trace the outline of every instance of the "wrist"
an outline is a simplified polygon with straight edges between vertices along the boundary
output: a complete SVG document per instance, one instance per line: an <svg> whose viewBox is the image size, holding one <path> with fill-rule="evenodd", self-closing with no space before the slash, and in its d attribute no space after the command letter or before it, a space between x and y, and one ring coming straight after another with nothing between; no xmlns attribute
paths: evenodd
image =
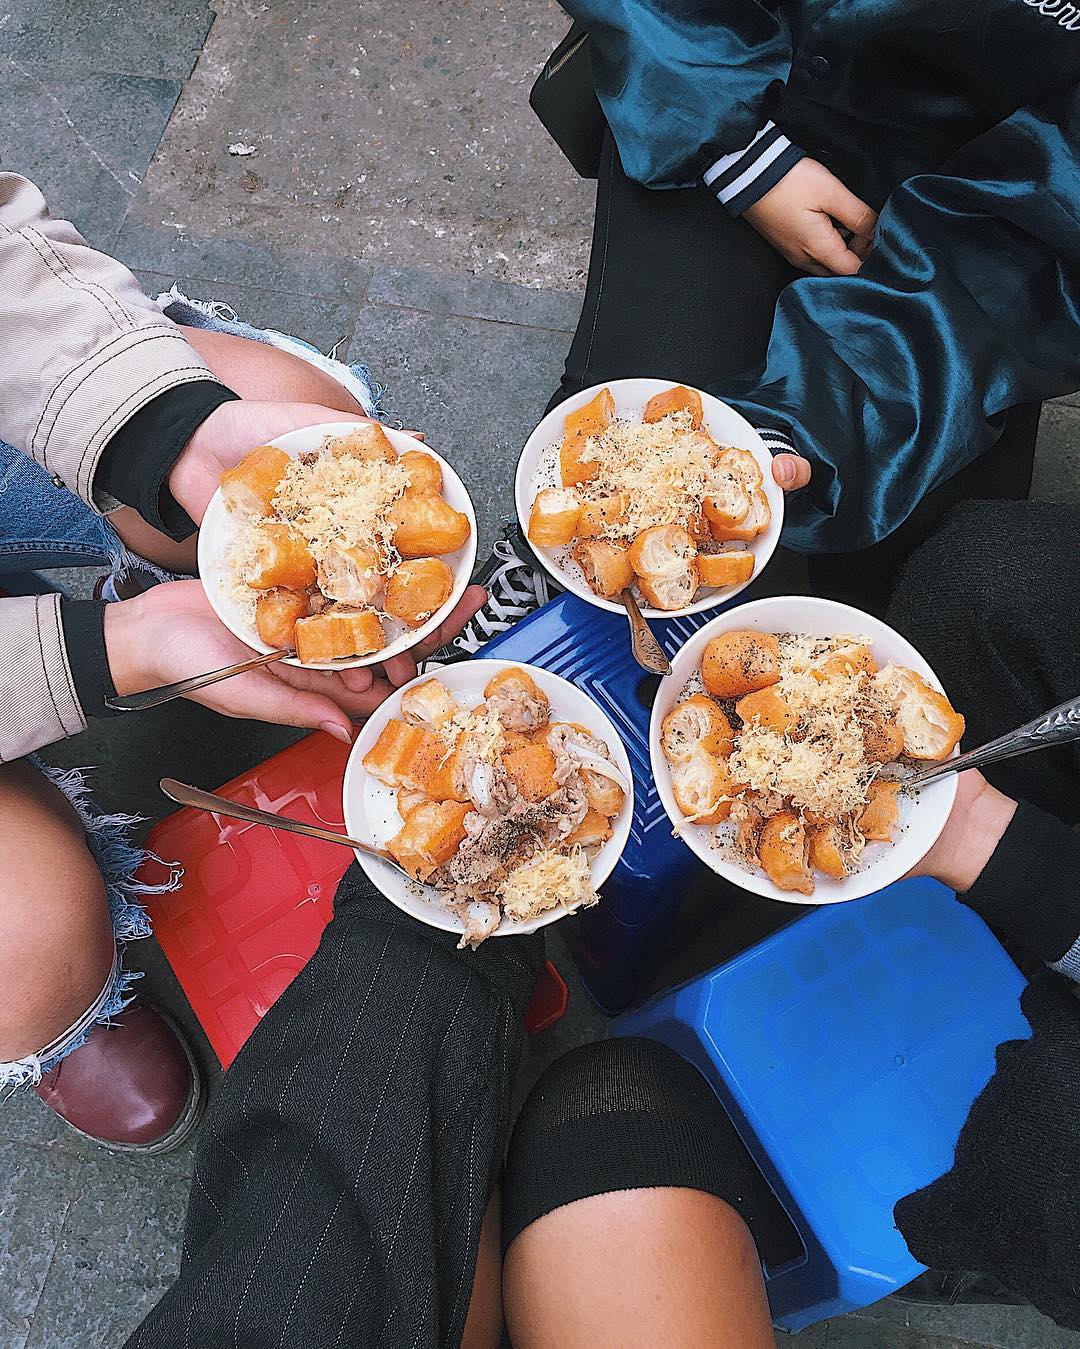
<svg viewBox="0 0 1080 1349"><path fill-rule="evenodd" d="M998 791L988 783L983 783L980 791L963 809L958 819L951 817L930 861L929 873L958 894L964 894L975 885L1008 828L1017 809L1016 801Z"/></svg>
<svg viewBox="0 0 1080 1349"><path fill-rule="evenodd" d="M157 681L153 671L144 657L144 652L153 649L153 643L146 640L148 633L144 614L143 596L105 605L103 624L106 658L116 693L123 696L153 687Z"/></svg>

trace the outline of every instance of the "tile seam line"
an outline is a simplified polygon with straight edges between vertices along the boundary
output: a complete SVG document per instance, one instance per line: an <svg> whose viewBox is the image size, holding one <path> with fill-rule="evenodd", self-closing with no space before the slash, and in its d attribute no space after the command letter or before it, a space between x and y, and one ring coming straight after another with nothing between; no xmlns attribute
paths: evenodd
<svg viewBox="0 0 1080 1349"><path fill-rule="evenodd" d="M365 302L371 305L391 309L399 309L423 314L436 318L456 318L494 324L500 326L528 329L532 331L554 333L566 336L573 336L573 330L554 327L538 324L523 323L512 320L491 318L474 314L461 313L456 310L430 310L417 305L413 305L375 298L370 298Z"/></svg>
<svg viewBox="0 0 1080 1349"><path fill-rule="evenodd" d="M57 1255L64 1230L72 1209L78 1197L77 1191L81 1191L81 1182L86 1163L81 1157L72 1189L72 1195L67 1199L47 1266L32 1308L27 1317L28 1330L25 1343L29 1343L34 1330L34 1323L46 1285L56 1261Z"/></svg>
<svg viewBox="0 0 1080 1349"><path fill-rule="evenodd" d="M343 298L341 292L295 290L280 287L252 285L221 277L205 276L179 270L175 272L163 271L156 267L148 267L136 261L120 258L121 263L134 273L142 272L148 276L165 279L171 276L178 285L182 276L184 284L189 281L215 285L235 286L247 292L256 292L261 294L286 296L295 299L323 300L341 304L348 308L356 308L369 303L368 294L370 287L370 281L364 285L362 295L350 295Z"/></svg>

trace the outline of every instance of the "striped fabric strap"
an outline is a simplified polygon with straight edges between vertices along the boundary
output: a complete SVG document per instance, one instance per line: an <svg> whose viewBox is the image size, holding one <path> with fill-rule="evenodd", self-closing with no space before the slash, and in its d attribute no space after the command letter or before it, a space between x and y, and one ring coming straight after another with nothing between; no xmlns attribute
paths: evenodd
<svg viewBox="0 0 1080 1349"><path fill-rule="evenodd" d="M1050 968L1064 975L1074 982L1080 984L1080 936L1059 960L1050 963Z"/></svg>
<svg viewBox="0 0 1080 1349"><path fill-rule="evenodd" d="M739 215L768 191L804 156L804 152L787 138L771 120L766 124L745 149L721 157L703 175L704 182L732 214Z"/></svg>
<svg viewBox="0 0 1080 1349"><path fill-rule="evenodd" d="M774 456L781 454L799 454L792 439L787 433L770 428L757 427L757 432L770 454Z"/></svg>

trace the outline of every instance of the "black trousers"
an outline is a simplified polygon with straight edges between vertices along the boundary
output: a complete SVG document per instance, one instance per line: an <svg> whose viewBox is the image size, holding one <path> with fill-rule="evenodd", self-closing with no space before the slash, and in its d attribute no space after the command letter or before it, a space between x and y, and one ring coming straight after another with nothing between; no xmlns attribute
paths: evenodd
<svg viewBox="0 0 1080 1349"><path fill-rule="evenodd" d="M598 180L596 215L585 300L560 387L548 407L586 386L624 377L655 377L698 385L722 384L755 369L764 360L779 292L799 275L747 222L730 217L706 188L659 192L644 188L625 177L609 131L605 139ZM995 447L928 496L895 534L859 554L822 555L808 560L813 591L883 615L897 571L949 504L973 498L1025 499L1029 492L1040 409L1038 405L1013 408Z"/></svg>
<svg viewBox="0 0 1080 1349"><path fill-rule="evenodd" d="M418 925L378 895L354 863L338 888L333 919L312 959L264 1018L233 1063L200 1128L179 1278L127 1343L129 1349L343 1349L448 1349L459 1344L471 1293L481 1220L501 1163L509 1128L510 1094L521 1045L521 1018L544 955L541 937L489 941L478 952L454 950L456 936Z"/></svg>

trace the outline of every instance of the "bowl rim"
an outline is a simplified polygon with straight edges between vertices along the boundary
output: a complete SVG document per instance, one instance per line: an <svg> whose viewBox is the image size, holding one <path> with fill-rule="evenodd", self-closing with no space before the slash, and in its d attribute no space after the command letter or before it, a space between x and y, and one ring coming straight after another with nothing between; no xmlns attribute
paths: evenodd
<svg viewBox="0 0 1080 1349"><path fill-rule="evenodd" d="M618 408L619 392L633 386L652 385L651 394L681 385L701 395L707 426L710 404L738 419L750 443L742 447L750 450L758 461L772 514L769 528L758 538L767 541L755 547L756 539L745 546L756 558L755 569L749 580L730 587L710 591L690 605L676 610L655 609L638 601L645 618L674 619L713 610L730 603L748 586L756 582L764 572L778 545L784 521L784 493L771 474L772 456L758 432L737 410L720 398L683 381L638 376L611 380L589 386L570 396L546 414L530 433L518 457L514 485L516 513L523 536L528 540L528 524L533 500L531 468L526 482L526 457L535 454L536 459L563 435L562 420L566 413L582 406L604 388L611 389ZM561 566L551 555L552 549L529 542L529 546L548 575L560 585L594 606L618 614L626 612L622 604L595 594L586 583ZM558 424L558 434L552 436L550 428ZM543 432L542 445L535 445Z"/></svg>
<svg viewBox="0 0 1080 1349"><path fill-rule="evenodd" d="M470 534L461 551L461 560L454 568L454 585L446 603L418 628L404 632L386 647L365 656L334 661L302 664L296 656L283 658L282 663L299 669L337 671L375 665L397 655L406 654L438 628L460 599L470 582L475 565L478 541L475 511L468 487L449 461L429 445L395 428L378 423L399 454L411 449L430 454L460 492L461 510L469 518ZM197 555L201 583L215 615L229 631L255 653L267 654L273 649L252 630L241 630L227 615L225 607L220 604L220 588L215 579L223 571L209 553L221 520L228 518L218 486L209 503L199 532ZM315 437L320 444L325 437L346 435L359 424L355 421L324 423L295 429L264 443L283 449L292 459L318 445L293 447L286 443L297 437ZM209 519L212 528L205 528Z"/></svg>
<svg viewBox="0 0 1080 1349"><path fill-rule="evenodd" d="M872 646L883 638L897 643L903 656L890 658L924 675L936 690L946 692L931 664L906 638L881 619L840 602L814 596L785 595L767 597L736 606L704 624L683 645L672 660L672 673L661 680L650 718L649 735L650 766L659 797L673 826L678 826L679 837L701 862L716 874L740 888L769 899L811 908L846 902L867 896L902 878L925 857L939 837L949 817L958 788L955 773L933 782L917 797L908 821L908 828L919 807L935 809L939 818L925 830L918 855L897 866L897 848L891 847L864 868L839 883L817 876L815 893L808 896L780 890L762 873L746 870L724 859L708 842L710 827L688 825L674 800L669 767L660 747L660 725L672 705L662 695L670 688L676 698L693 672L708 641L719 633L742 627L756 627L762 631L793 631L790 622L779 626L769 623L769 615L784 605L796 604L835 620L835 634L868 635ZM828 887L845 886L844 893L832 893ZM949 757L959 754L958 746Z"/></svg>
<svg viewBox="0 0 1080 1349"><path fill-rule="evenodd" d="M452 672L455 679L465 670L475 670L480 688L499 670L509 668L525 669L553 703L551 689L569 690L573 696L585 699L607 728L603 738L629 785L611 837L591 861L592 885L597 892L610 876L627 846L632 825L635 798L632 766L624 742L609 714L590 694L562 676L529 663L510 659L478 657L423 672L396 690L366 719L350 750L342 782L342 809L347 833L352 834L354 827L361 831L353 837L367 837L367 820L363 810L363 784L369 776L361 761L388 721L400 713L400 697L413 686ZM431 899L423 898L426 914L416 912L382 886L380 876L397 877L397 873L377 857L357 851L354 855L370 881L396 907L429 926L449 932L463 932L461 920ZM526 921L503 919L491 936L519 936L534 932L570 915L566 909L554 908ZM352 815L349 798L356 799L360 819Z"/></svg>

